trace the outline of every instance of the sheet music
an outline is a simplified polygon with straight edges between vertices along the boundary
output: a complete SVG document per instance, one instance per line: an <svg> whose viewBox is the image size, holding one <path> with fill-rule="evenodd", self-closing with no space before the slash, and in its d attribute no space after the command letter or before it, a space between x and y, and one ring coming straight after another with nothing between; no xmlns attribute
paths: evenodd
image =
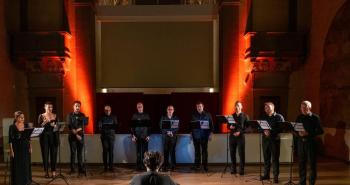
<svg viewBox="0 0 350 185"><path fill-rule="evenodd" d="M103 122L103 125L113 125L114 122L112 121L108 122Z"/></svg>
<svg viewBox="0 0 350 185"><path fill-rule="evenodd" d="M34 128L30 136L31 137L37 137L43 132L44 128Z"/></svg>
<svg viewBox="0 0 350 185"><path fill-rule="evenodd" d="M65 122L57 122L56 127L54 127L53 132L57 132L58 131L62 132L64 130L65 126Z"/></svg>
<svg viewBox="0 0 350 185"><path fill-rule="evenodd" d="M203 129L209 129L209 121L205 120L200 120L200 128Z"/></svg>
<svg viewBox="0 0 350 185"><path fill-rule="evenodd" d="M171 120L171 128L174 129L178 129L179 127L179 120Z"/></svg>
<svg viewBox="0 0 350 185"><path fill-rule="evenodd" d="M265 120L257 120L257 121L259 124L261 128L261 129L266 130L271 130L271 128L267 121Z"/></svg>
<svg viewBox="0 0 350 185"><path fill-rule="evenodd" d="M228 122L228 124L233 125L231 124L236 124L236 122L233 117L232 115L228 115L230 116L226 116L226 118Z"/></svg>
<svg viewBox="0 0 350 185"><path fill-rule="evenodd" d="M298 131L304 132L305 130L304 125L303 127L303 123L295 122L291 122L292 125L295 131L300 132Z"/></svg>

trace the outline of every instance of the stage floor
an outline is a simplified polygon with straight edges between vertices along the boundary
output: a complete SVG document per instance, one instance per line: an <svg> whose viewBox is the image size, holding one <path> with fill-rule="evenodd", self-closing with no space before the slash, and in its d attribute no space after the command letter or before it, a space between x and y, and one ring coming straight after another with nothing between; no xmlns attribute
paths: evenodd
<svg viewBox="0 0 350 185"><path fill-rule="evenodd" d="M209 166L209 170L208 174L199 172L192 172L189 168L189 166L179 166L176 172L167 173L177 182L182 185L236 185L241 184L254 185L263 184L255 179L259 176L259 165L248 165L246 168L246 175L242 176L236 175L232 175L228 172L221 177L224 166L217 165L213 166ZM115 173L101 173L103 168L101 166L89 165L88 176L78 177L75 175L71 176L66 174L68 166L66 164L63 173L69 180L70 184L89 185L125 185L129 184L131 177L139 173L134 170L132 166L122 166L116 167ZM319 185L350 185L350 166L340 162L332 161L318 163L318 170L319 177L317 183ZM41 184L45 184L50 180L43 178L44 174L40 165L33 165L33 180ZM284 184L288 181L289 173L288 175L289 170L288 165L281 165L280 172L281 170L280 180L280 184ZM4 184L4 179L5 165L1 163L1 173L0 184ZM51 185L61 185L66 184L61 180L57 180ZM297 169L294 169L293 176L297 176ZM296 184L299 178L293 178ZM270 182L265 180L266 184L273 184Z"/></svg>

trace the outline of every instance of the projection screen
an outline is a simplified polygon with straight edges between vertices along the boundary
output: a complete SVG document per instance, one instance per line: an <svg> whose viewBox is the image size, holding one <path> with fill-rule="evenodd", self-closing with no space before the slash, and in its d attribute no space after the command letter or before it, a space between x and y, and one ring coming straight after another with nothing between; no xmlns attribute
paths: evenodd
<svg viewBox="0 0 350 185"><path fill-rule="evenodd" d="M218 88L217 59L217 26L216 22L210 21L180 21L132 22L122 21L118 22L108 21L96 21L96 48L97 52L96 65L96 74L97 88L119 89L136 88L140 89L149 88L195 89L206 88Z"/></svg>

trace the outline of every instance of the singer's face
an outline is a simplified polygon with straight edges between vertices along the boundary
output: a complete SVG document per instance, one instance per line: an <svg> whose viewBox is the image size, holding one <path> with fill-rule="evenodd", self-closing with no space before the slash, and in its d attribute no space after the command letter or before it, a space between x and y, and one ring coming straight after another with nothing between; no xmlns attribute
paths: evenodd
<svg viewBox="0 0 350 185"><path fill-rule="evenodd" d="M81 105L79 103L75 103L73 106L74 113L75 112L80 112Z"/></svg>
<svg viewBox="0 0 350 185"><path fill-rule="evenodd" d="M274 111L274 107L271 105L266 104L264 107L265 113L268 115L272 114Z"/></svg>
<svg viewBox="0 0 350 185"><path fill-rule="evenodd" d="M110 115L111 113L111 107L109 106L105 106L104 111L106 115Z"/></svg>
<svg viewBox="0 0 350 185"><path fill-rule="evenodd" d="M137 109L138 113L143 113L143 104L139 103L137 105Z"/></svg>
<svg viewBox="0 0 350 185"><path fill-rule="evenodd" d="M305 115L307 115L310 111L310 110L305 104L301 104L300 109L301 113Z"/></svg>
<svg viewBox="0 0 350 185"><path fill-rule="evenodd" d="M200 103L201 104L197 104L196 107L197 111L200 113L202 113L204 109L204 105Z"/></svg>
<svg viewBox="0 0 350 185"><path fill-rule="evenodd" d="M237 103L235 107L235 111L237 112L241 112L243 107L241 103Z"/></svg>
<svg viewBox="0 0 350 185"><path fill-rule="evenodd" d="M174 111L174 107L173 106L169 106L167 109L167 114L169 115L173 115Z"/></svg>
<svg viewBox="0 0 350 185"><path fill-rule="evenodd" d="M24 115L25 114L20 114L22 115L18 116L17 121L19 123L24 123L25 118Z"/></svg>
<svg viewBox="0 0 350 185"><path fill-rule="evenodd" d="M50 114L53 110L53 105L49 104L45 104L45 108L44 106L46 112L50 112Z"/></svg>

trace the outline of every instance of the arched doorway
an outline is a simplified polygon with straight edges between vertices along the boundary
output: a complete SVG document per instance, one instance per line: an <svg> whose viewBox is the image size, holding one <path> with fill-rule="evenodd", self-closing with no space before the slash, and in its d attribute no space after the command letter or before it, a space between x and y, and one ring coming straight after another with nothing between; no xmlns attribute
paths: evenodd
<svg viewBox="0 0 350 185"><path fill-rule="evenodd" d="M350 23L350 1L346 1L344 5L339 10L337 14L334 18L328 32L324 47L324 60L320 78L320 113L324 127L327 127L330 132L326 133L324 138L325 146L325 151L326 155L338 158L346 161L350 160L349 152L350 142L348 138L350 134Z"/></svg>

